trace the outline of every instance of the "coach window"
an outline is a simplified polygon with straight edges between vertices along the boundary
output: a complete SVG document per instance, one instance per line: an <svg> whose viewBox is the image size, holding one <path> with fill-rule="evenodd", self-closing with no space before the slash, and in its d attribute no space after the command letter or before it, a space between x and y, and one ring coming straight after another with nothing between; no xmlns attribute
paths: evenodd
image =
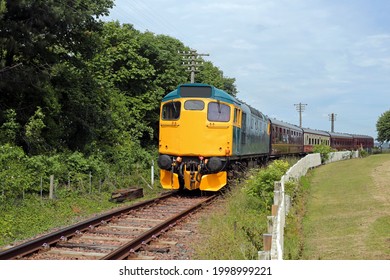
<svg viewBox="0 0 390 280"><path fill-rule="evenodd" d="M184 104L184 108L187 110L193 110L202 111L204 109L205 105L203 101L199 100L187 100Z"/></svg>
<svg viewBox="0 0 390 280"><path fill-rule="evenodd" d="M230 120L230 107L226 105L219 102L210 102L208 105L208 120L210 121L225 122L229 122Z"/></svg>
<svg viewBox="0 0 390 280"><path fill-rule="evenodd" d="M162 110L162 119L165 120L176 120L180 118L180 113L181 103L177 101L173 102L172 100L172 102L168 102L163 105Z"/></svg>

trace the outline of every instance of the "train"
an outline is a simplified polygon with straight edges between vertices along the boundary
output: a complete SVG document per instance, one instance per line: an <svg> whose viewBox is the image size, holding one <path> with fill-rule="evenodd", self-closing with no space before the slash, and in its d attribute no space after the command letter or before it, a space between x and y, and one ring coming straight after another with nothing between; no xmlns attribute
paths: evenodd
<svg viewBox="0 0 390 280"><path fill-rule="evenodd" d="M181 84L176 89L166 95L161 101L159 127L158 165L160 169L160 183L164 189L181 189L208 191L218 191L226 185L229 177L239 168L266 163L269 159L290 155L304 155L313 151L314 146L322 144L329 146L336 150L372 149L374 145L374 139L370 136L341 133L329 132L301 127L271 118L254 108L239 100L226 92L211 85L199 83Z"/></svg>

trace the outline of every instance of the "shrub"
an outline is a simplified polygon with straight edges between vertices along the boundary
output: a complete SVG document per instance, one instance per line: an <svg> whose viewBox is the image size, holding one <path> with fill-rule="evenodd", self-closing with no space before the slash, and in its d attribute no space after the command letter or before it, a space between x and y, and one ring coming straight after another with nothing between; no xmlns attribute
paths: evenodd
<svg viewBox="0 0 390 280"><path fill-rule="evenodd" d="M248 183L247 191L249 195L255 196L261 198L264 203L268 208L272 204L274 185L274 181L279 181L281 177L285 174L289 167L288 162L283 160L275 160L266 168L259 171Z"/></svg>
<svg viewBox="0 0 390 280"><path fill-rule="evenodd" d="M323 164L329 159L330 153L334 150L329 146L325 145L321 144L322 145L318 145L314 146L313 151L315 153L320 153L321 159L321 163Z"/></svg>
<svg viewBox="0 0 390 280"><path fill-rule="evenodd" d="M10 197L14 197L22 195L23 191L27 189L31 186L31 174L26 166L27 158L23 150L19 147L14 146L10 144L6 144L0 147L0 194L3 199Z"/></svg>

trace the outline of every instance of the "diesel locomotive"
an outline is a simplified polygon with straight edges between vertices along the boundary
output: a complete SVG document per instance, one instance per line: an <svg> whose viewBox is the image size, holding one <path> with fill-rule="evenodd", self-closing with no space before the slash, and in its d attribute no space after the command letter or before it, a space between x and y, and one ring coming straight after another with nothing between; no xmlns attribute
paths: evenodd
<svg viewBox="0 0 390 280"><path fill-rule="evenodd" d="M210 85L194 83L181 85L162 99L160 110L159 137L159 151L158 164L160 168L160 181L163 188L168 189L181 189L185 188L191 190L198 189L204 191L218 191L227 184L227 177L236 166L241 165L261 164L267 161L270 157L278 157L283 155L304 154L312 151L314 145L323 144L333 146L338 149L373 148L373 138L368 136L330 133L311 129L303 129L297 126L269 118L261 112L242 102L224 91Z"/></svg>

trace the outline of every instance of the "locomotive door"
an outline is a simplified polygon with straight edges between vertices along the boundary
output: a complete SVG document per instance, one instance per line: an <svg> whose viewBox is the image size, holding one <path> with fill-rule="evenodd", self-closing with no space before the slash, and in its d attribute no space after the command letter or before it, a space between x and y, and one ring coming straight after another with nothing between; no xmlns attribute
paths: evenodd
<svg viewBox="0 0 390 280"><path fill-rule="evenodd" d="M237 108L234 108L234 112L233 129L233 154L236 155L240 155L241 153L241 127L241 110Z"/></svg>

